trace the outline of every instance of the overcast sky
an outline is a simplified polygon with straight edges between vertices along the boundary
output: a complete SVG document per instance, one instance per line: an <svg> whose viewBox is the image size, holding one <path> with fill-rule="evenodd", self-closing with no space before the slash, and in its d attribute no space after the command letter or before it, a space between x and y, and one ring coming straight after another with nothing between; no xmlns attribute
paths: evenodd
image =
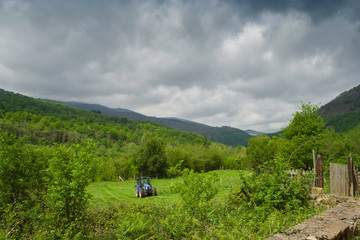
<svg viewBox="0 0 360 240"><path fill-rule="evenodd" d="M339 94L360 84L360 0L262 0L224 1L207 0L199 1L188 0L168 1L79 0L73 1L57 0L0 0L0 88L38 98L101 104L113 108L126 108L149 116L166 117L178 117L216 126L227 126L269 132L277 131L287 125L292 113L297 111L302 102L311 102L315 104L326 104Z"/></svg>

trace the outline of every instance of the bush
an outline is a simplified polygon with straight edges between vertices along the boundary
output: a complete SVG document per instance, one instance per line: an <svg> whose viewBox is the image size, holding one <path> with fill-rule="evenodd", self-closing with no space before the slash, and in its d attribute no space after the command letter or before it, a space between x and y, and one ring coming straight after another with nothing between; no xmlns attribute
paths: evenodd
<svg viewBox="0 0 360 240"><path fill-rule="evenodd" d="M31 235L35 230L36 226L40 223L39 216L43 210L42 201L46 191L46 186L43 180L47 166L47 160L45 156L48 156L52 153L45 148L35 148L32 146L24 144L24 139L17 139L11 136L0 136L0 228L5 230L8 237L16 239L21 239Z"/></svg>
<svg viewBox="0 0 360 240"><path fill-rule="evenodd" d="M46 224L45 228L48 236L53 239L56 238L70 239L75 238L82 238L86 235L82 228L83 226L84 213L87 207L90 196L85 190L91 180L91 173L96 163L93 153L94 144L89 143L83 151L80 145L75 145L71 148L66 148L60 145L56 149L55 156L50 161L49 167L48 190L46 197L46 202L48 206L46 217Z"/></svg>
<svg viewBox="0 0 360 240"><path fill-rule="evenodd" d="M309 194L310 196L309 184L310 176L301 176L301 179L295 178L291 179L287 173L288 165L284 159L280 156L272 161L267 163L261 167L262 172L259 175L254 173L245 175L241 172L242 183L238 189L232 191L229 196L229 206L233 208L241 208L243 211L251 213L252 217L262 221L267 217L267 215L274 211L287 212L299 209L300 208L309 208Z"/></svg>
<svg viewBox="0 0 360 240"><path fill-rule="evenodd" d="M182 182L178 185L171 185L172 191L173 191L179 194L183 201L185 208L190 212L194 213L201 208L201 204L205 203L212 199L217 193L219 189L219 178L215 172L201 173L196 173L192 170L184 169L182 176Z"/></svg>

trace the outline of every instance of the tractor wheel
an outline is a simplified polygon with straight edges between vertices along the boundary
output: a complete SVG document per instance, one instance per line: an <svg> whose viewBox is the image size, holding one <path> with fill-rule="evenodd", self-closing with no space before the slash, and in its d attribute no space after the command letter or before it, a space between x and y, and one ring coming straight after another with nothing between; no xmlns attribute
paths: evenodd
<svg viewBox="0 0 360 240"><path fill-rule="evenodd" d="M144 189L141 188L139 192L139 197L142 198L145 196Z"/></svg>
<svg viewBox="0 0 360 240"><path fill-rule="evenodd" d="M157 191L156 188L152 188L152 195L155 196L157 195Z"/></svg>
<svg viewBox="0 0 360 240"><path fill-rule="evenodd" d="M139 197L139 191L136 187L135 189L135 196L138 197Z"/></svg>

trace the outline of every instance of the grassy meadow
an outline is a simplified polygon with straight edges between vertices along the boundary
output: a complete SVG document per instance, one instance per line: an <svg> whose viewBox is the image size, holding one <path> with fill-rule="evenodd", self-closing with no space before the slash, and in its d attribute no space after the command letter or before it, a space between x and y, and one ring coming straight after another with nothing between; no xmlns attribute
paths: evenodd
<svg viewBox="0 0 360 240"><path fill-rule="evenodd" d="M156 187L158 194L156 197L151 197L139 198L135 197L135 188L136 180L129 180L122 182L109 182L105 181L101 182L95 182L89 185L88 191L92 196L92 204L97 205L105 205L109 203L115 204L121 202L133 202L146 204L159 203L166 201L167 202L175 203L180 201L180 197L176 193L172 193L170 189L171 185L181 184L181 179L179 176L178 178L154 179L151 180L153 187ZM231 188L236 186L240 182L239 174L240 170L215 170L220 180L220 186L218 194L214 198L220 200L225 199Z"/></svg>

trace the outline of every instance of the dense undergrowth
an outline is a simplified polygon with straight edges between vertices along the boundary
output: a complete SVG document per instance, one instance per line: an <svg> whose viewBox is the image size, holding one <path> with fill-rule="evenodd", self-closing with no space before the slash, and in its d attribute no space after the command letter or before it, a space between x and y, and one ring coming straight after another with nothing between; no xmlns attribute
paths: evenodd
<svg viewBox="0 0 360 240"><path fill-rule="evenodd" d="M173 205L168 203L154 204L152 206L140 204L121 203L114 205L103 207L95 207L89 209L88 216L91 220L86 227L90 232L88 237L91 239L263 239L298 223L319 213L322 209L316 209L312 207L286 212L276 210L270 213L264 213L260 210L256 212L252 211L247 211L240 207L226 203L213 201L198 208L195 214L184 211L180 205Z"/></svg>

